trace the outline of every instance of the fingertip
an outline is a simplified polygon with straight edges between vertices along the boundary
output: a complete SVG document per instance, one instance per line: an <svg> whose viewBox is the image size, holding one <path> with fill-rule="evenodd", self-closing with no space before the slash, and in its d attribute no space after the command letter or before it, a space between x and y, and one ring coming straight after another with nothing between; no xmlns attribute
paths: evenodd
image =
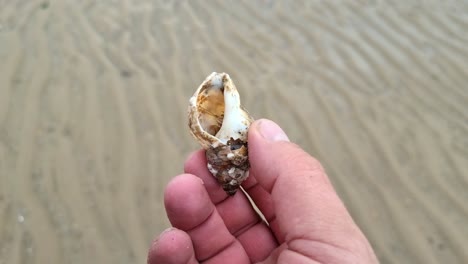
<svg viewBox="0 0 468 264"><path fill-rule="evenodd" d="M159 237L155 240L153 242L148 253L147 264L160 264L162 263L167 264L196 263L194 251L193 246L191 240L189 236L186 232L173 228L169 228L162 232Z"/></svg>
<svg viewBox="0 0 468 264"><path fill-rule="evenodd" d="M214 206L211 201L208 195L201 179L191 174L181 174L170 181L165 190L164 197L165 208L169 219L173 226L184 230L188 230L203 222L212 212L214 210Z"/></svg>
<svg viewBox="0 0 468 264"><path fill-rule="evenodd" d="M170 197L184 190L187 191L191 191L188 189L199 189L195 186L202 185L203 181L199 178L194 175L188 173L184 173L177 176L172 179L168 184L165 189L165 198Z"/></svg>
<svg viewBox="0 0 468 264"><path fill-rule="evenodd" d="M263 140L272 141L285 141L290 142L289 138L280 126L274 122L268 119L261 119L254 121L251 125L251 129L249 129L249 137L259 138Z"/></svg>
<svg viewBox="0 0 468 264"><path fill-rule="evenodd" d="M207 166L207 162L205 154L205 150L201 149L192 153L187 159L185 163L184 168L185 173L193 174L202 180L205 188L214 204L216 204L223 200L227 197L226 193L213 175L208 171Z"/></svg>
<svg viewBox="0 0 468 264"><path fill-rule="evenodd" d="M260 119L253 123L249 132L249 158L252 173L263 188L270 193L277 179L281 174L288 175L296 171L324 171L319 161L307 153L301 148L295 144L290 142L287 136L284 132L277 124L270 120L266 119ZM299 181L303 179L298 178L290 180ZM328 180L325 176L324 180Z"/></svg>
<svg viewBox="0 0 468 264"><path fill-rule="evenodd" d="M259 120L255 120L250 126L248 132L248 136L249 148L251 143L256 141L262 138L261 134L260 133L260 129L259 127L261 122L267 119L257 119Z"/></svg>

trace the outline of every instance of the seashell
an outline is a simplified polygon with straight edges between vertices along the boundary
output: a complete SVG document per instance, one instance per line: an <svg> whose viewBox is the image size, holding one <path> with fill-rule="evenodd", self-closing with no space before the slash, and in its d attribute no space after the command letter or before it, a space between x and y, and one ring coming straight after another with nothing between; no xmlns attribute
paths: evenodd
<svg viewBox="0 0 468 264"><path fill-rule="evenodd" d="M190 132L206 151L207 165L208 169L221 185L224 190L230 195L234 195L241 184L248 176L249 169L247 135L250 124L253 122L253 118L244 110L240 104L240 96L234 84L228 74L212 72L203 82L198 88L195 93L190 99L188 114Z"/></svg>

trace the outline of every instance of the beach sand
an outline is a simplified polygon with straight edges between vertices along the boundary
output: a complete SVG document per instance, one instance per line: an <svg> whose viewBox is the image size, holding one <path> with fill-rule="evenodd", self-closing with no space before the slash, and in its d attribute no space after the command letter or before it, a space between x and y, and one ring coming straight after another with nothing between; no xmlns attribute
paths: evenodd
<svg viewBox="0 0 468 264"><path fill-rule="evenodd" d="M466 1L343 1L149 1L38 1L0 1L0 263L145 263L147 250L153 238L168 226L163 204L163 189L172 178L183 171L183 162L189 153L199 148L188 132L186 113L189 98L207 75L214 71L229 73L238 87L245 107L257 118L269 118L280 124L292 140L322 161L335 187L356 221L368 237L382 263L468 263L468 217L468 5Z"/></svg>

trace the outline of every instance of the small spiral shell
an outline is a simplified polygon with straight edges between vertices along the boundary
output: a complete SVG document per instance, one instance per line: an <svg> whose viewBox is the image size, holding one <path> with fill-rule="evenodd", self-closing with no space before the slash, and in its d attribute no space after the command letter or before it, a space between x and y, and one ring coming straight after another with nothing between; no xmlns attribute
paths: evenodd
<svg viewBox="0 0 468 264"><path fill-rule="evenodd" d="M247 133L250 125L254 120L241 106L238 92L228 74L212 72L199 87L191 98L188 111L189 124L190 132L194 137L206 151L207 165L208 169L216 178L226 192L230 195L234 195L241 184L248 176L249 165L248 154Z"/></svg>

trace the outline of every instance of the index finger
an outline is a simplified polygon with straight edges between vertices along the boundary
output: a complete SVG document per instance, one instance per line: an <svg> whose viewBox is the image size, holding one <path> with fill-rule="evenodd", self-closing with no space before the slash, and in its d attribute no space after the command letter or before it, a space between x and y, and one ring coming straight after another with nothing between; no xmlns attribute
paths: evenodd
<svg viewBox="0 0 468 264"><path fill-rule="evenodd" d="M252 207L248 199L241 190L234 195L229 197L206 167L205 151L201 150L194 153L187 159L184 169L186 173L190 173L202 179L205 188L210 197L212 203L215 204L217 211L223 220L226 227L229 231L241 244L252 262L257 262L267 257L278 244L270 229L260 218Z"/></svg>

